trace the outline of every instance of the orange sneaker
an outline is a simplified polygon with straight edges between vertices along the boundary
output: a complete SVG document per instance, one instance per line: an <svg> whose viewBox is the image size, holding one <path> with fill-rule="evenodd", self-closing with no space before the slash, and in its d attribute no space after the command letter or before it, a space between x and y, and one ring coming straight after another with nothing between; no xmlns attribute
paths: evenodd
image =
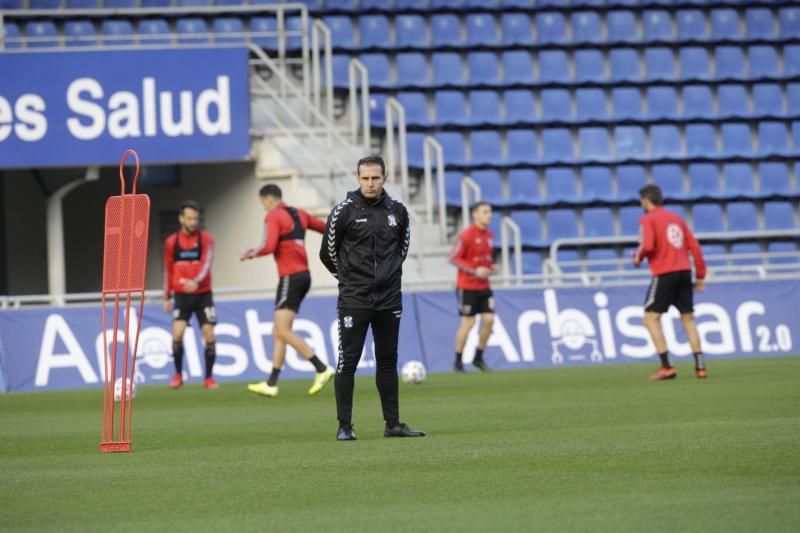
<svg viewBox="0 0 800 533"><path fill-rule="evenodd" d="M707 377L707 371L704 369L695 369L695 374L698 379L706 379Z"/></svg>
<svg viewBox="0 0 800 533"><path fill-rule="evenodd" d="M204 388L209 389L219 389L219 385L218 384L214 379L213 377L209 377L204 379Z"/></svg>
<svg viewBox="0 0 800 533"><path fill-rule="evenodd" d="M667 368L663 367L660 367L657 372L649 377L649 380L656 381L674 379L677 377L677 373L674 367Z"/></svg>
<svg viewBox="0 0 800 533"><path fill-rule="evenodd" d="M183 383L183 379L181 374L175 374L172 379L169 385L170 388L175 389L179 388L181 387Z"/></svg>

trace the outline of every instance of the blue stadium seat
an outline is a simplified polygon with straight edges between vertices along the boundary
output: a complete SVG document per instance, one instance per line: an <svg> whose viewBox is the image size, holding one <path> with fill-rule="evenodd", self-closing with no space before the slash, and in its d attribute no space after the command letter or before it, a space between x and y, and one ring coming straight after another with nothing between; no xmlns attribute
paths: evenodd
<svg viewBox="0 0 800 533"><path fill-rule="evenodd" d="M790 202L764 202L764 212L765 230L789 230L797 228L794 210Z"/></svg>
<svg viewBox="0 0 800 533"><path fill-rule="evenodd" d="M461 183L463 178L463 174L459 172L445 172L445 200L447 205L456 206L461 207L462 203L461 192Z"/></svg>
<svg viewBox="0 0 800 533"><path fill-rule="evenodd" d="M670 40L674 39L671 15L667 11L659 10L646 10L642 16L643 32L645 41L651 41Z"/></svg>
<svg viewBox="0 0 800 533"><path fill-rule="evenodd" d="M463 92L459 91L451 91L436 91L434 99L434 105L436 112L436 124L465 124L469 123L465 96ZM423 99L425 94L418 93ZM427 110L427 103L425 103L426 108Z"/></svg>
<svg viewBox="0 0 800 533"><path fill-rule="evenodd" d="M695 199L706 198L716 198L720 197L720 180L715 165L707 163L693 163L688 166L688 173L690 186L690 197Z"/></svg>
<svg viewBox="0 0 800 533"><path fill-rule="evenodd" d="M800 84L796 83L791 83L786 85L786 98L788 106L788 113L792 115L796 115L800 114Z"/></svg>
<svg viewBox="0 0 800 533"><path fill-rule="evenodd" d="M215 41L218 43L244 43L244 27L241 19L233 17L221 17L219 18L214 18L212 24L212 30L215 34Z"/></svg>
<svg viewBox="0 0 800 533"><path fill-rule="evenodd" d="M66 0L66 7L72 9L94 9L99 8L100 3L99 0ZM18 9L22 8L23 0L15 0L11 1L5 0L0 0L0 9ZM67 46L71 46L70 45L67 41Z"/></svg>
<svg viewBox="0 0 800 533"><path fill-rule="evenodd" d="M647 153L647 145L644 130L638 126L617 126L615 129L615 136L616 158L621 159L638 158Z"/></svg>
<svg viewBox="0 0 800 533"><path fill-rule="evenodd" d="M704 157L715 157L717 154L716 136L713 125L708 124L689 124L685 127L686 149L687 156Z"/></svg>
<svg viewBox="0 0 800 533"><path fill-rule="evenodd" d="M576 50L574 54L575 74L574 79L579 82L594 81L604 81L606 78L605 66L603 54L600 50L592 49L587 50Z"/></svg>
<svg viewBox="0 0 800 533"><path fill-rule="evenodd" d="M479 185L481 192L481 200L486 201L495 206L503 206L506 202L503 194L502 185L502 179L499 173L495 170L476 170L471 172L470 177ZM495 237L499 240L499 235Z"/></svg>
<svg viewBox="0 0 800 533"><path fill-rule="evenodd" d="M426 26L425 19L419 15L406 14L397 16L395 20L396 36L397 46L402 47L429 48L430 44L430 40Z"/></svg>
<svg viewBox="0 0 800 533"><path fill-rule="evenodd" d="M357 47L355 40L355 32L352 23L351 18L347 16L327 16L322 19L330 30L331 34L332 45L337 48L341 48L352 49Z"/></svg>
<svg viewBox="0 0 800 533"><path fill-rule="evenodd" d="M567 41L567 33L566 22L562 13L556 12L541 12L536 15L536 31L539 43L562 43Z"/></svg>
<svg viewBox="0 0 800 533"><path fill-rule="evenodd" d="M424 144L427 133L410 132L407 135L407 153L409 165L415 168L422 168L424 163Z"/></svg>
<svg viewBox="0 0 800 533"><path fill-rule="evenodd" d="M473 46L494 45L500 42L497 31L495 20L493 15L486 13L468 13L465 22L467 33L467 44Z"/></svg>
<svg viewBox="0 0 800 533"><path fill-rule="evenodd" d="M251 33L250 38L252 42L266 49L273 50L277 49L277 20L273 17L257 17L250 18L250 24L249 28ZM334 78L336 86L347 86L347 64L349 58L342 56L333 57L334 73ZM344 78L341 78L342 71L337 69L341 69L344 64Z"/></svg>
<svg viewBox="0 0 800 533"><path fill-rule="evenodd" d="M578 262L582 260L578 250L568 249L559 249L557 255L557 263L562 273L574 273L581 272L581 266Z"/></svg>
<svg viewBox="0 0 800 533"><path fill-rule="evenodd" d="M209 31L205 21L200 18L191 17L189 18L181 18L176 21L176 28L177 40L179 44L201 44L210 42L208 36Z"/></svg>
<svg viewBox="0 0 800 533"><path fill-rule="evenodd" d="M754 77L780 76L779 61L775 47L770 45L749 46L748 53L748 59L750 67L750 75Z"/></svg>
<svg viewBox="0 0 800 533"><path fill-rule="evenodd" d="M619 209L620 235L626 236L637 235L639 234L639 221L643 214L641 207L637 206L633 207L623 207Z"/></svg>
<svg viewBox="0 0 800 533"><path fill-rule="evenodd" d="M724 257L727 253L724 245L720 244L702 244L702 251L703 257L708 267L713 267L726 266L728 261Z"/></svg>
<svg viewBox="0 0 800 533"><path fill-rule="evenodd" d="M602 89L590 88L580 88L575 91L576 101L577 117L579 121L597 120L608 119L608 114L604 91Z"/></svg>
<svg viewBox="0 0 800 533"><path fill-rule="evenodd" d="M527 90L510 90L504 92L505 114L506 121L510 123L525 123L532 122L535 118L536 107L534 97L532 92Z"/></svg>
<svg viewBox="0 0 800 533"><path fill-rule="evenodd" d="M783 50L784 76L796 76L800 75L800 46L796 45L786 45Z"/></svg>
<svg viewBox="0 0 800 533"><path fill-rule="evenodd" d="M613 201L615 198L613 190L612 178L611 173L608 167L583 167L581 170L582 192L582 202L592 202L596 201L609 202Z"/></svg>
<svg viewBox="0 0 800 533"><path fill-rule="evenodd" d="M397 53L395 61L398 85L405 86L411 85L422 86L430 85L430 78L428 74L428 64L424 54L418 52ZM449 54L444 58L438 54L433 54L432 59L434 68L438 67L442 69L435 74L440 77L435 81L441 85L453 82L459 84L463 80L460 60L457 54ZM372 75L370 75L370 83L373 84Z"/></svg>
<svg viewBox="0 0 800 533"><path fill-rule="evenodd" d="M299 3L303 4L310 10L314 11L318 11L322 9L323 4L323 0L295 0Z"/></svg>
<svg viewBox="0 0 800 533"><path fill-rule="evenodd" d="M755 183L750 164L740 163L730 163L723 166L724 189L725 196L730 197L752 197L755 193Z"/></svg>
<svg viewBox="0 0 800 533"><path fill-rule="evenodd" d="M30 9L57 9L61 7L61 0L30 0Z"/></svg>
<svg viewBox="0 0 800 533"><path fill-rule="evenodd" d="M541 106L541 119L545 121L572 121L572 102L570 92L564 89L544 89L540 92Z"/></svg>
<svg viewBox="0 0 800 533"><path fill-rule="evenodd" d="M89 46L96 46L98 41L95 27L91 21L87 20L69 20L64 23L63 30L66 46L70 47Z"/></svg>
<svg viewBox="0 0 800 533"><path fill-rule="evenodd" d="M537 174L534 170L528 169L513 169L508 172L509 198L509 203L517 205L537 205L541 203L541 199L539 187L539 179Z"/></svg>
<svg viewBox="0 0 800 533"><path fill-rule="evenodd" d="M739 18L735 9L725 8L723 9L713 9L711 12L711 34L713 39L737 39L741 37Z"/></svg>
<svg viewBox="0 0 800 533"><path fill-rule="evenodd" d="M655 119L660 118L668 118L673 119L678 117L678 97L674 88L666 86L651 86L646 89L648 112L648 116Z"/></svg>
<svg viewBox="0 0 800 533"><path fill-rule="evenodd" d="M692 206L692 212L693 228L695 233L701 233L720 232L725 231L721 205L717 204L696 204Z"/></svg>
<svg viewBox="0 0 800 533"><path fill-rule="evenodd" d="M569 77L570 70L568 61L567 52L560 50L544 50L539 53L539 80L543 82L562 82Z"/></svg>
<svg viewBox="0 0 800 533"><path fill-rule="evenodd" d="M429 0L394 0L394 7L398 9L427 9L429 6ZM382 9L392 9L392 5L391 0L361 0L361 7L372 7Z"/></svg>
<svg viewBox="0 0 800 533"><path fill-rule="evenodd" d="M430 0L430 9L447 8L459 8L463 7L465 0Z"/></svg>
<svg viewBox="0 0 800 533"><path fill-rule="evenodd" d="M504 82L507 84L529 84L535 82L535 77L533 60L529 52L520 50L518 51L507 51L502 53L502 61L504 73Z"/></svg>
<svg viewBox="0 0 800 533"><path fill-rule="evenodd" d="M718 86L718 94L719 115L725 117L749 116L749 100L746 87L740 84L727 84Z"/></svg>
<svg viewBox="0 0 800 533"><path fill-rule="evenodd" d="M779 9L780 37L800 37L800 8L796 7L788 7Z"/></svg>
<svg viewBox="0 0 800 533"><path fill-rule="evenodd" d="M482 84L497 85L500 81L500 72L496 54L493 52L470 52L467 57L467 61L469 69L469 80L471 84Z"/></svg>
<svg viewBox="0 0 800 533"><path fill-rule="evenodd" d="M464 137L461 133L453 132L440 132L435 134L435 138L442 146L444 152L444 156L447 164L461 166L468 164L469 161L467 157L465 141Z"/></svg>
<svg viewBox="0 0 800 533"><path fill-rule="evenodd" d="M431 122L428 110L427 98L425 94L421 92L398 92L395 96L404 109L406 121L408 125L423 126L430 126ZM448 120L437 117L437 122L449 122ZM383 112L383 106L381 106L381 112ZM463 122L464 116L461 117ZM439 112L437 107L437 113Z"/></svg>
<svg viewBox="0 0 800 533"><path fill-rule="evenodd" d="M471 91L469 95L470 109L470 122L473 124L497 124L503 122L501 108L500 98L498 92L490 90Z"/></svg>
<svg viewBox="0 0 800 533"><path fill-rule="evenodd" d="M763 258L757 257L749 257L750 255L762 253L760 244L756 243L736 243L731 246L731 263L734 265L759 265L763 264ZM746 257L738 257L740 256L748 256Z"/></svg>
<svg viewBox="0 0 800 533"><path fill-rule="evenodd" d="M676 164L661 164L652 166L652 174L653 182L661 188L665 198L672 199L683 199L687 196L684 191L682 170L680 166Z"/></svg>
<svg viewBox="0 0 800 533"><path fill-rule="evenodd" d="M781 87L776 84L769 84L759 83L752 86L752 90L754 114L758 116L780 116L784 114L783 96L781 92Z"/></svg>
<svg viewBox="0 0 800 533"><path fill-rule="evenodd" d="M611 77L611 81L619 81L638 80L642 78L641 69L640 71L638 52L634 49L618 48L610 49L609 58Z"/></svg>
<svg viewBox="0 0 800 533"><path fill-rule="evenodd" d="M534 40L532 30L532 24L528 15L520 13L503 13L501 16L501 27L502 43L508 45L522 45L533 44Z"/></svg>
<svg viewBox="0 0 800 533"><path fill-rule="evenodd" d="M350 56L340 55L337 54L332 56L333 85L338 88L349 87L349 66ZM260 46L264 46L265 37L258 37L251 35L251 41L260 45ZM251 22L251 32L254 31L252 25L252 19Z"/></svg>
<svg viewBox="0 0 800 533"><path fill-rule="evenodd" d="M728 231L733 231L737 232L744 231L757 231L759 227L757 212L756 206L751 202L734 202L727 205Z"/></svg>
<svg viewBox="0 0 800 533"><path fill-rule="evenodd" d="M391 72L388 58L385 54L376 53L361 54L359 58L368 72L370 86L383 87L390 87L394 85L391 78ZM421 74L418 72L416 78L418 80Z"/></svg>
<svg viewBox="0 0 800 533"><path fill-rule="evenodd" d="M342 11L353 12L357 11L358 5L358 0L325 0L324 8L328 11ZM216 1L219 3L219 0ZM230 0L235 1L237 0Z"/></svg>
<svg viewBox="0 0 800 533"><path fill-rule="evenodd" d="M668 48L647 48L644 52L645 67L648 80L670 80L674 79L676 75L675 64L672 50Z"/></svg>
<svg viewBox="0 0 800 533"><path fill-rule="evenodd" d="M636 17L632 11L609 11L606 15L607 30L610 41L614 41L635 42L640 40Z"/></svg>
<svg viewBox="0 0 800 533"><path fill-rule="evenodd" d="M586 251L586 257L587 261L604 261L604 263L598 264L587 264L587 271L591 272L612 271L619 269L619 263L613 263L610 261L615 261L619 259L615 250L610 248L591 248Z"/></svg>
<svg viewBox="0 0 800 533"><path fill-rule="evenodd" d="M124 20L107 20L102 21L101 30L104 44L116 46L130 45L134 43L134 31L130 21Z"/></svg>
<svg viewBox="0 0 800 533"><path fill-rule="evenodd" d="M573 34L573 42L578 43L598 43L603 41L603 35L601 22L597 12L591 11L572 12L571 18Z"/></svg>
<svg viewBox="0 0 800 533"><path fill-rule="evenodd" d="M574 171L570 168L556 167L550 167L545 170L545 180L547 193L546 198L548 202L552 203L567 202L574 203L578 202L577 182Z"/></svg>
<svg viewBox="0 0 800 533"><path fill-rule="evenodd" d="M784 196L792 193L791 182L788 168L786 164L781 162L763 162L759 164L760 190L761 194L766 196L777 195Z"/></svg>
<svg viewBox="0 0 800 533"><path fill-rule="evenodd" d="M542 152L543 160L554 162L572 162L574 158L571 133L568 129L560 128L555 128L551 129L543 129L541 133L542 137Z"/></svg>
<svg viewBox="0 0 800 533"><path fill-rule="evenodd" d="M790 263L794 264L798 263L798 257L796 256L798 250L795 242L769 242L767 246L768 253L777 254L781 253L785 254L789 253L795 255L794 257L790 256L784 257L772 257L767 260L771 264L785 264Z"/></svg>
<svg viewBox="0 0 800 533"><path fill-rule="evenodd" d="M715 50L716 78L742 78L745 74L745 59L743 49L737 46L719 46Z"/></svg>
<svg viewBox="0 0 800 533"><path fill-rule="evenodd" d="M631 87L614 87L611 92L613 115L615 120L630 119L639 119L643 117L642 102L639 89Z"/></svg>
<svg viewBox="0 0 800 533"><path fill-rule="evenodd" d="M521 261L523 274L542 274L542 260L541 255L537 252L523 252Z"/></svg>
<svg viewBox="0 0 800 533"><path fill-rule="evenodd" d="M24 5L23 0L0 0L0 10L24 9Z"/></svg>
<svg viewBox="0 0 800 533"><path fill-rule="evenodd" d="M751 134L749 125L741 123L724 123L721 127L721 133L723 153L728 156L752 155L753 149Z"/></svg>
<svg viewBox="0 0 800 533"><path fill-rule="evenodd" d="M22 38L19 28L16 23L8 22L3 22L4 42L5 49L18 49L23 47L22 43L18 39Z"/></svg>
<svg viewBox="0 0 800 533"><path fill-rule="evenodd" d="M636 165L623 165L618 167L616 172L618 189L617 198L621 200L638 200L639 197L638 190L646 184L647 180L644 167Z"/></svg>
<svg viewBox="0 0 800 533"><path fill-rule="evenodd" d="M138 33L141 44L158 45L167 45L172 43L172 37L169 26L166 20L162 19L141 19L138 24Z"/></svg>
<svg viewBox="0 0 800 533"><path fill-rule="evenodd" d="M25 24L25 33L29 40L27 44L28 48L41 48L59 46L58 33L55 24L51 21L32 21Z"/></svg>
<svg viewBox="0 0 800 533"><path fill-rule="evenodd" d="M152 7L150 8L159 7L170 7L172 4L172 0L141 0L141 7Z"/></svg>
<svg viewBox="0 0 800 533"><path fill-rule="evenodd" d="M682 151L680 133L677 126L669 125L655 125L650 127L651 154L654 158L671 157L681 157Z"/></svg>
<svg viewBox="0 0 800 533"><path fill-rule="evenodd" d="M386 125L385 107L387 99L387 95L379 93L370 93L368 102L371 124L382 127ZM412 125L411 119L409 117L408 112L408 108L406 108L406 119L408 125ZM402 93L396 95L399 101Z"/></svg>
<svg viewBox="0 0 800 533"><path fill-rule="evenodd" d="M104 0L104 7L109 8L133 8L137 7L135 0ZM203 5L208 5L209 3L207 0Z"/></svg>
<svg viewBox="0 0 800 533"><path fill-rule="evenodd" d="M791 153L787 128L782 122L760 122L758 125L758 151L760 155L771 155L775 154L782 155Z"/></svg>
<svg viewBox="0 0 800 533"><path fill-rule="evenodd" d="M540 247L544 245L543 234L541 220L539 213L534 211L513 211L510 216L513 221L519 226L521 235L522 245L527 246Z"/></svg>
<svg viewBox="0 0 800 533"><path fill-rule="evenodd" d="M548 238L548 242L552 242L558 239L571 238L575 238L579 236L576 213L573 209L552 209L547 211L545 216Z"/></svg>
<svg viewBox="0 0 800 533"><path fill-rule="evenodd" d="M688 9L684 10L678 10L676 14L676 22L678 38L683 40L688 39L704 39L707 37L706 22L703 12L697 9Z"/></svg>
<svg viewBox="0 0 800 533"><path fill-rule="evenodd" d="M602 207L596 208L587 208L583 210L583 215L584 237L603 237L615 235L613 216L611 209Z"/></svg>
<svg viewBox="0 0 800 533"><path fill-rule="evenodd" d="M181 7L205 7L211 4L210 0L177 0L176 4Z"/></svg>
<svg viewBox="0 0 800 533"><path fill-rule="evenodd" d="M499 132L491 130L477 130L471 132L470 136L471 152L471 163L474 165L486 165L499 166L505 163L501 137Z"/></svg>
<svg viewBox="0 0 800 533"><path fill-rule="evenodd" d="M685 118L706 118L714 115L714 106L712 93L710 87L706 85L687 85L683 87L683 110Z"/></svg>
<svg viewBox="0 0 800 533"><path fill-rule="evenodd" d="M431 30L431 43L434 47L447 46L459 46L463 43L460 20L457 15L451 14L437 14L432 16L429 21Z"/></svg>
<svg viewBox="0 0 800 533"><path fill-rule="evenodd" d="M685 80L692 79L710 79L712 70L708 53L705 49L697 47L685 47L680 49L679 55L680 67L680 77Z"/></svg>
<svg viewBox="0 0 800 533"><path fill-rule="evenodd" d="M588 127L578 129L578 135L580 150L580 157L585 160L603 161L612 159L612 153L608 130L604 127Z"/></svg>
<svg viewBox="0 0 800 533"><path fill-rule="evenodd" d="M389 26L389 22L388 18L382 15L364 15L359 18L360 44L362 48L379 47L388 47L393 46L392 37L392 33Z"/></svg>
<svg viewBox="0 0 800 533"><path fill-rule="evenodd" d="M507 131L508 163L514 165L536 163L538 160L538 146L534 130L525 130L513 129Z"/></svg>
<svg viewBox="0 0 800 533"><path fill-rule="evenodd" d="M748 8L745 13L745 18L746 34L749 38L764 39L770 39L776 37L776 24L770 9L766 8Z"/></svg>

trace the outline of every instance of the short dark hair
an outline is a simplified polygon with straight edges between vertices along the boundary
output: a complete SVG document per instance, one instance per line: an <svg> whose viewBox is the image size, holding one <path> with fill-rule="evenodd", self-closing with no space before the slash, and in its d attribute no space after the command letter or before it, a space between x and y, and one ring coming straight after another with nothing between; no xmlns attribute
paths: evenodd
<svg viewBox="0 0 800 533"><path fill-rule="evenodd" d="M664 200L663 195L661 188L657 185L653 184L649 184L639 189L639 195L641 199L648 199L655 205L662 205Z"/></svg>
<svg viewBox="0 0 800 533"><path fill-rule="evenodd" d="M282 199L282 192L279 186L274 184L268 184L260 188L259 194L260 197L272 196L279 200Z"/></svg>
<svg viewBox="0 0 800 533"><path fill-rule="evenodd" d="M386 175L385 166L384 160L379 156L375 155L371 155L362 158L358 161L357 166L357 170L356 174L359 175L360 171L360 167L363 165L370 166L380 166L381 170L381 175L384 176Z"/></svg>
<svg viewBox="0 0 800 533"><path fill-rule="evenodd" d="M188 208L188 209L192 209L199 212L200 210L199 204L196 201L192 200L184 200L180 205L180 214L183 214L184 210Z"/></svg>
<svg viewBox="0 0 800 533"><path fill-rule="evenodd" d="M491 207L490 203L486 201L477 201L471 208L470 212L473 214L481 207L483 206L487 206Z"/></svg>

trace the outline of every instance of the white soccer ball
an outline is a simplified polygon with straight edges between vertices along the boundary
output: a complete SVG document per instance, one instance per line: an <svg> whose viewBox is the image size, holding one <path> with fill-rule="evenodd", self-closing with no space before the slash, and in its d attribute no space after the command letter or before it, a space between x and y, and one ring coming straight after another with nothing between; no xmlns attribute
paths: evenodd
<svg viewBox="0 0 800 533"><path fill-rule="evenodd" d="M403 365L401 373L402 379L404 383L413 384L418 384L423 382L426 378L427 374L425 366L419 361L408 361Z"/></svg>
<svg viewBox="0 0 800 533"><path fill-rule="evenodd" d="M122 397L123 387L123 381L121 377L115 380L114 389L114 401L117 402L121 401ZM131 399L136 398L136 387L135 383L132 383L130 377L127 380L129 386L132 385L131 394Z"/></svg>

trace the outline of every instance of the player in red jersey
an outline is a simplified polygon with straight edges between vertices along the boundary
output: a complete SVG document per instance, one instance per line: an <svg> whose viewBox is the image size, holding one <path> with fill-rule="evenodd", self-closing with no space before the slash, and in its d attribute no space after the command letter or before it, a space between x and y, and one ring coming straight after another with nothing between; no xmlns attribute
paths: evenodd
<svg viewBox="0 0 800 533"><path fill-rule="evenodd" d="M277 382L284 362L287 343L313 364L317 372L308 394L317 394L331 380L335 372L318 358L304 339L292 331L293 322L311 283L304 238L307 229L322 233L325 228L325 222L310 215L303 210L290 207L283 203L281 190L277 185L269 184L261 188L259 195L265 210L264 237L258 248L246 250L239 258L243 261L270 254L274 254L280 278L275 303L273 336L274 342L273 367L268 380L249 385L248 391L271 397L278 396Z"/></svg>
<svg viewBox="0 0 800 533"><path fill-rule="evenodd" d="M494 320L494 298L490 287L489 276L499 271L493 260L493 234L488 228L492 218L492 207L486 202L478 202L471 209L473 223L459 234L451 250L450 261L458 268L457 283L457 293L459 312L461 316L461 323L456 336L455 347L456 354L455 367L456 372L464 372L462 354L469 333L475 323L475 316L480 313L481 321L478 344L472 364L482 371L487 371L488 367L483 359L483 353L491 333Z"/></svg>
<svg viewBox="0 0 800 533"><path fill-rule="evenodd" d="M644 324L651 336L661 361L661 367L650 379L655 381L675 378L677 374L669 359L668 349L660 322L661 316L673 304L678 310L695 359L695 375L703 380L707 375L700 340L693 313L693 291L703 292L705 284L706 267L699 244L683 220L677 214L662 208L663 198L662 191L658 186L650 184L639 190L640 202L646 214L640 218L640 245L634 253L634 263L637 267L647 258L653 276L644 305ZM697 280L692 284L691 264L689 258L690 252L693 257Z"/></svg>
<svg viewBox="0 0 800 533"><path fill-rule="evenodd" d="M205 388L216 389L218 385L212 375L216 354L214 329L216 318L211 286L211 269L214 251L214 241L212 235L199 229L199 207L196 202L189 200L181 204L179 215L180 230L166 238L164 250L164 311L173 313L173 355L176 372L170 383L170 388L180 388L183 383L182 367L183 359L183 335L192 314L196 315L201 328L205 344ZM172 299L174 294L174 306Z"/></svg>

